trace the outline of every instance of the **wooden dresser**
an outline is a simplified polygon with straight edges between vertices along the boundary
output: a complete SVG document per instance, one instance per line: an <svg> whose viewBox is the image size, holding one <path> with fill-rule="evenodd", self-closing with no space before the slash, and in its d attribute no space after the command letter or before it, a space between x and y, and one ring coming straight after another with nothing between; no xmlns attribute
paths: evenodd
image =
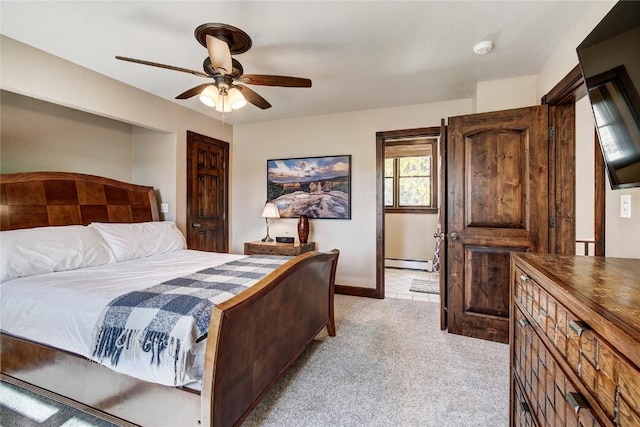
<svg viewBox="0 0 640 427"><path fill-rule="evenodd" d="M510 373L511 377L510 408L510 425L516 426L640 426L640 260L631 259L511 253Z"/></svg>

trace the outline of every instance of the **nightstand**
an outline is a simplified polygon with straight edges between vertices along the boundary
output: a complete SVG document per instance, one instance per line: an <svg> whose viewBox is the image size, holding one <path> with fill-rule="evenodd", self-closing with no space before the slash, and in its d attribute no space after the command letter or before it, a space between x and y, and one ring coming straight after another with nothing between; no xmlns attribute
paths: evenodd
<svg viewBox="0 0 640 427"><path fill-rule="evenodd" d="M257 241L255 242L248 242L244 244L244 255L270 255L291 256L295 256L307 252L315 250L315 242L310 242L303 244L295 244Z"/></svg>

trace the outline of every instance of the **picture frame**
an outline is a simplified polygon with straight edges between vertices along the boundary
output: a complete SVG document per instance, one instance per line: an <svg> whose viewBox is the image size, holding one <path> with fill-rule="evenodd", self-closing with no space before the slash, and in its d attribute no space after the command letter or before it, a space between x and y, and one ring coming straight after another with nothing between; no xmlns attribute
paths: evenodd
<svg viewBox="0 0 640 427"><path fill-rule="evenodd" d="M281 218L296 218L302 215L306 215L311 219L351 219L351 155L337 155L333 156L304 157L267 160L267 200L276 204Z"/></svg>

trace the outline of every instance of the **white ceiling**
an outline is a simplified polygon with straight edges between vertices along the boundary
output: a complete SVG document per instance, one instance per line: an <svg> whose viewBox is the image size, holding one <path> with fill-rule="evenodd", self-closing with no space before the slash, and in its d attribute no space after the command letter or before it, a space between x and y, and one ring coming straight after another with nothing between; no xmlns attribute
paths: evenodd
<svg viewBox="0 0 640 427"><path fill-rule="evenodd" d="M0 4L0 33L141 89L219 119L220 115L194 98L174 101L175 96L207 80L189 74L115 60L114 55L127 56L201 71L207 52L192 35L196 27L206 22L220 22L241 28L252 38L253 46L248 52L236 56L247 74L274 74L311 78L313 88L250 87L274 105L266 111L251 105L226 115L225 122L240 124L305 116L435 102L474 96L475 82L536 74L556 43L588 7L589 1L251 1L119 1L15 2L2 0ZM495 43L494 51L484 56L477 56L471 51L474 44L488 39Z"/></svg>

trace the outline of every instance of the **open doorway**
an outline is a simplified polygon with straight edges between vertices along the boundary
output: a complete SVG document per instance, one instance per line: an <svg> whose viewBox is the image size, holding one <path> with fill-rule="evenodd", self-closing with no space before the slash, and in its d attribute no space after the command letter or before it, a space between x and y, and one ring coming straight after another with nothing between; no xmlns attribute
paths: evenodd
<svg viewBox="0 0 640 427"><path fill-rule="evenodd" d="M441 127L426 128L381 132L377 134L379 168L383 177L382 184L378 190L378 196L384 203L379 234L383 241L379 277L383 279L379 297L408 299L440 303L438 271L434 271L434 260L436 248L436 240L432 237L438 228L438 146Z"/></svg>

